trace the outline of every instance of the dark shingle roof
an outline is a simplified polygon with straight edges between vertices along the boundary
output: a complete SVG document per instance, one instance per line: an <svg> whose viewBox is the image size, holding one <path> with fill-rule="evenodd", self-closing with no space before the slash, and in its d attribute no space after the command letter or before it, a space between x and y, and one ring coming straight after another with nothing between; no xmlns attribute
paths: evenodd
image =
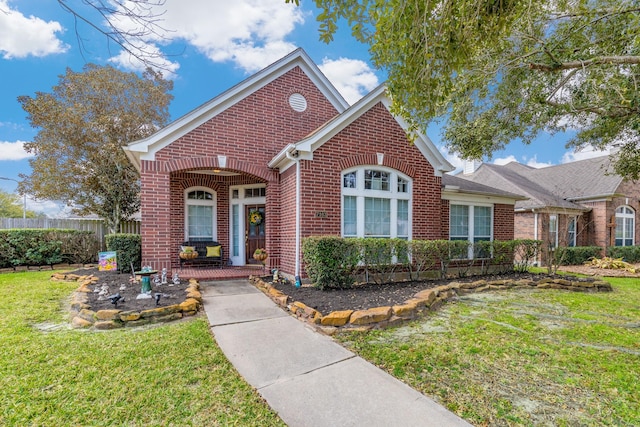
<svg viewBox="0 0 640 427"><path fill-rule="evenodd" d="M538 169L512 162L506 165L483 164L474 173L467 175L458 175L461 179L468 180L513 193L525 195L529 200L517 201L515 208L520 209L553 208L582 210L586 208L572 202L587 199L614 195L622 181L621 177L612 173L611 161L608 155L595 158L584 160Z"/></svg>
<svg viewBox="0 0 640 427"><path fill-rule="evenodd" d="M517 200L525 198L522 195L492 187L468 180L452 175L444 174L442 178L442 184L445 186L454 186L459 188L462 192L474 194L505 197Z"/></svg>

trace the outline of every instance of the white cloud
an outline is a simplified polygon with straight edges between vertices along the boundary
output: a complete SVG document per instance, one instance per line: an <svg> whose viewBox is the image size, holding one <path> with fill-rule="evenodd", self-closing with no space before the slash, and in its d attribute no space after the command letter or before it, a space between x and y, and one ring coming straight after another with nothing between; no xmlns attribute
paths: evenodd
<svg viewBox="0 0 640 427"><path fill-rule="evenodd" d="M378 78L366 62L357 59L341 58L334 60L324 58L322 64L318 67L332 83L346 100L351 104L355 102L379 85Z"/></svg>
<svg viewBox="0 0 640 427"><path fill-rule="evenodd" d="M576 151L566 152L562 158L561 163L567 163L597 157L605 156L611 153L611 149L602 150L598 150L590 146L581 149Z"/></svg>
<svg viewBox="0 0 640 427"><path fill-rule="evenodd" d="M512 162L517 162L517 160L514 155L509 155L509 156L501 158L498 158L494 159L493 163L497 165L505 165Z"/></svg>
<svg viewBox="0 0 640 427"><path fill-rule="evenodd" d="M5 160L22 160L33 156L33 154L27 153L24 148L25 141L18 141L14 142L0 141L0 161Z"/></svg>
<svg viewBox="0 0 640 427"><path fill-rule="evenodd" d="M148 34L146 48L153 45L157 47L166 44L168 39L175 41L183 40L215 62L232 62L248 73L257 71L297 48L294 44L286 41L286 37L294 30L296 25L304 22L302 8L272 0L239 0L231 2L219 0L167 0L161 8L151 10L154 14L161 15L160 25L167 30L166 34ZM134 21L121 20L118 24L120 29L131 30L138 28Z"/></svg>
<svg viewBox="0 0 640 427"><path fill-rule="evenodd" d="M12 9L9 5L7 0L0 0L0 51L4 59L21 58L29 56L43 57L47 55L65 52L69 47L56 37L56 33L61 33L63 29L60 23L53 21L47 22L39 18L32 16L26 17L16 9Z"/></svg>

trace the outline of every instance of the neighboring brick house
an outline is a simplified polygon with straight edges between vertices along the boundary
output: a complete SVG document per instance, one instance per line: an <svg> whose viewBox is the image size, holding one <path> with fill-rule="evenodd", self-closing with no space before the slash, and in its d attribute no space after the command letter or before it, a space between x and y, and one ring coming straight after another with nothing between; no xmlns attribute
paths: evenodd
<svg viewBox="0 0 640 427"><path fill-rule="evenodd" d="M464 181L461 186L455 177L443 177L452 167L426 136L419 134L413 143L407 139L405 122L388 111L390 103L384 86L380 86L352 106L348 105L304 51L299 49L177 120L146 139L133 142L124 148L141 175L141 200L143 264L171 268L178 266L178 251L182 242L190 239L215 240L222 244L225 255L233 265L251 264L254 248L263 247L269 252L268 267L278 267L285 274L302 274L300 251L301 239L311 235L394 237L409 239L441 239L450 237L450 206L455 206L456 237L465 232L474 240L474 216L480 239L513 239L513 208L517 195Z"/></svg>
<svg viewBox="0 0 640 427"><path fill-rule="evenodd" d="M627 246L636 244L640 231L638 212L640 208L640 184L623 179L613 172L609 155L543 168L534 168L514 162L505 165L483 164L474 171L466 171L459 177L523 195L529 198L517 202L515 206L515 237L539 239L555 245L568 246L599 246L605 249L609 246Z"/></svg>

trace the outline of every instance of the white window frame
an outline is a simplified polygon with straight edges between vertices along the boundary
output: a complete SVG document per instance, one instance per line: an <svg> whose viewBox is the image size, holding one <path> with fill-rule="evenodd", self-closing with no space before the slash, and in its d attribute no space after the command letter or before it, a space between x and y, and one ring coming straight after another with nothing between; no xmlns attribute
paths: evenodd
<svg viewBox="0 0 640 427"><path fill-rule="evenodd" d="M229 187L229 258L233 266L241 266L246 264L246 250L244 242L246 227L245 210L246 205L266 205L266 196L245 198L245 189L254 188L266 188L266 184L260 183L253 183L255 184L235 185ZM238 255L234 254L234 237L232 234L234 227L233 205L238 206L238 242ZM238 190L238 197L233 199L233 191Z"/></svg>
<svg viewBox="0 0 640 427"><path fill-rule="evenodd" d="M614 239L614 245L617 246L635 246L635 210L627 205L623 205L616 208L615 215L616 226ZM631 244L627 245L626 242L629 238L626 233L627 229L627 224L630 220L631 224ZM622 241L622 245L617 245L618 239L618 231L620 227L622 232L622 237L619 239Z"/></svg>
<svg viewBox="0 0 640 427"><path fill-rule="evenodd" d="M575 247L577 243L577 228L578 220L577 216L569 216L567 219L567 247ZM573 231L571 226L573 223Z"/></svg>
<svg viewBox="0 0 640 427"><path fill-rule="evenodd" d="M217 192L211 188L199 186L191 187L184 190L184 233L185 241L192 239L189 233L189 206L212 206L212 233L211 240L217 241ZM212 200L204 200L188 199L188 194L194 191L203 191L212 194ZM206 239L210 239L208 235ZM196 235L194 238L198 238Z"/></svg>
<svg viewBox="0 0 640 427"><path fill-rule="evenodd" d="M549 225L548 230L549 240L552 245L552 248L558 248L558 214L549 214Z"/></svg>
<svg viewBox="0 0 640 427"><path fill-rule="evenodd" d="M412 179L398 171L394 169L382 166L372 165L363 165L346 169L342 171L340 176L341 196L341 235L344 237L365 237L400 238L410 240L412 235ZM390 202L390 229L389 235L369 235L365 234L365 199L369 198L388 199ZM381 190L365 189L365 170L371 170L389 173L389 190ZM356 234L345 235L345 197L351 196L356 198ZM398 236L398 200L404 200L408 201L407 235ZM352 188L344 187L345 175L353 172L356 174L356 185ZM406 192L398 192L398 179L404 180L407 184L402 188L406 188Z"/></svg>
<svg viewBox="0 0 640 427"><path fill-rule="evenodd" d="M475 231L475 207L490 208L490 230L489 241L493 241L494 237L493 235L494 227L494 205L492 204L469 202L451 201L449 207L449 240L452 240L453 236L456 240L460 240L460 235L452 236L452 229L451 224L452 206L463 206L467 207L467 218L468 222L467 227L467 241L471 243L468 249L468 259L474 258L474 247L476 234Z"/></svg>

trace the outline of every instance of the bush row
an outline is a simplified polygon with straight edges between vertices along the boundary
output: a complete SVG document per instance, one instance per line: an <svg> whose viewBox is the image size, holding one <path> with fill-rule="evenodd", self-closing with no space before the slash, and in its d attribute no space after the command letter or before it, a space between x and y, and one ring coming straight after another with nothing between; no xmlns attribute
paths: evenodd
<svg viewBox="0 0 640 427"><path fill-rule="evenodd" d="M111 234L106 236L105 239L107 250L116 252L117 256L118 270L122 272L132 272L131 269L133 265L134 271L141 269L141 236L137 234L125 233L119 233L117 234Z"/></svg>
<svg viewBox="0 0 640 427"><path fill-rule="evenodd" d="M78 263L82 264L96 261L99 248L99 243L94 232L68 229L6 229L0 231L0 268L4 268L16 266L28 266L51 265L61 263Z"/></svg>
<svg viewBox="0 0 640 427"><path fill-rule="evenodd" d="M614 246L607 248L606 255L612 258L621 258L625 261L629 263L636 263L640 262L640 246Z"/></svg>
<svg viewBox="0 0 640 427"><path fill-rule="evenodd" d="M472 246L468 241L430 240L417 240L358 238L344 238L332 236L305 237L302 247L303 259L307 273L317 288L346 288L353 285L356 274L361 274L366 282L386 283L393 281L396 272L409 272L410 279L418 279L423 272L437 271L445 278L450 267L455 267L460 275L466 275L472 267L480 267L485 272L492 267L498 271L525 271L534 259L541 246L541 242L536 240L489 241L477 242Z"/></svg>

